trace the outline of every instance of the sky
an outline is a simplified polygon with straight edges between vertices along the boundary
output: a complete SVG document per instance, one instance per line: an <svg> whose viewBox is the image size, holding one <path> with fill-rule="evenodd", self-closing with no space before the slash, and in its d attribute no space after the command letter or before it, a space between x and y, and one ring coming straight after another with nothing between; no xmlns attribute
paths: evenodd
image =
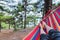
<svg viewBox="0 0 60 40"><path fill-rule="evenodd" d="M57 0L53 0L53 3L57 3L60 2L60 0L55 1ZM31 4L33 2L34 3L38 1L36 0L31 0ZM16 2L21 1L23 0L15 0Z"/></svg>
<svg viewBox="0 0 60 40"><path fill-rule="evenodd" d="M18 2L22 3L22 0L14 0L15 1L14 3L12 2L12 3L7 3L5 2L5 4L9 5L9 6L11 5L11 6L16 6L18 4ZM53 0L53 4L58 4L60 2L60 0L58 0L56 1L56 0ZM38 0L30 0L30 3L36 3ZM11 1L11 0L8 1ZM0 3L1 3L1 0ZM4 3L4 2L3 2ZM42 4L42 3L41 4ZM0 4L1 5L1 4ZM40 6L39 7L40 7ZM9 7L8 7L9 8Z"/></svg>
<svg viewBox="0 0 60 40"><path fill-rule="evenodd" d="M30 4L31 3L36 3L38 1L36 0L31 0ZM13 0L17 2L17 3L23 1L21 0Z"/></svg>
<svg viewBox="0 0 60 40"><path fill-rule="evenodd" d="M22 0L13 0L16 2L8 4L11 5L17 5L19 1L20 2L22 3ZM53 4L56 3L56 4L60 2L60 0L55 1L57 0L53 0ZM31 0L30 3L35 3L39 0ZM8 0L10 1L12 0Z"/></svg>
<svg viewBox="0 0 60 40"><path fill-rule="evenodd" d="M53 0L53 4L55 4L56 2L56 4L60 3L60 0Z"/></svg>

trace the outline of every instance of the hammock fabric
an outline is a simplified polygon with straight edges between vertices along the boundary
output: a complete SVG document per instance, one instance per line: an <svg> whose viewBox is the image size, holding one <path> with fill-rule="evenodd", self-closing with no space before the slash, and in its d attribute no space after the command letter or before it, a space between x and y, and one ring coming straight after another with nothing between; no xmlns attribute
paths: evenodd
<svg viewBox="0 0 60 40"><path fill-rule="evenodd" d="M52 27L56 30L59 30L60 32L60 5L59 7L51 11L51 10L48 11L46 16L44 16L44 17L40 23L28 34L25 38L22 39L25 40L40 40L40 27L44 27L43 28L46 33L48 33L45 27L46 26ZM41 24L41 25L40 26L40 24Z"/></svg>
<svg viewBox="0 0 60 40"><path fill-rule="evenodd" d="M28 34L23 40L40 40L40 30L39 26L37 26L31 31L32 32Z"/></svg>

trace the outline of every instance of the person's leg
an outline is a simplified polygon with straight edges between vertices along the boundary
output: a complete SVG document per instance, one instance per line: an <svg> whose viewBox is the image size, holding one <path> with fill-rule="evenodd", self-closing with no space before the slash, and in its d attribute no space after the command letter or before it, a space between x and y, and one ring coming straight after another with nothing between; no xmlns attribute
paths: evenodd
<svg viewBox="0 0 60 40"><path fill-rule="evenodd" d="M52 29L51 29L48 34L49 34L49 37L53 40L60 40L60 32L56 30Z"/></svg>
<svg viewBox="0 0 60 40"><path fill-rule="evenodd" d="M47 25L46 24L44 21L43 23L45 26L48 32L48 38L49 38L53 40L60 40L60 32L56 30L53 29L53 27L50 27Z"/></svg>
<svg viewBox="0 0 60 40"><path fill-rule="evenodd" d="M48 40L49 38L48 39L48 35L44 34L41 34L41 36L40 40Z"/></svg>
<svg viewBox="0 0 60 40"><path fill-rule="evenodd" d="M40 35L41 33L40 37L40 40L48 40L48 34L47 36L43 29L41 24L40 23L41 28L40 26L41 30Z"/></svg>

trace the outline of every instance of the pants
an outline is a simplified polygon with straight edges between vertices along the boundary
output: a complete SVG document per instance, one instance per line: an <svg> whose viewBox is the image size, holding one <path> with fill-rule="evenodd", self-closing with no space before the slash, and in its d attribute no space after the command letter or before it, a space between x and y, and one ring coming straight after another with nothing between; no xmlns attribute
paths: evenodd
<svg viewBox="0 0 60 40"><path fill-rule="evenodd" d="M46 36L46 34L41 34L41 38L39 39L44 40L60 40L60 32L56 30L51 29Z"/></svg>

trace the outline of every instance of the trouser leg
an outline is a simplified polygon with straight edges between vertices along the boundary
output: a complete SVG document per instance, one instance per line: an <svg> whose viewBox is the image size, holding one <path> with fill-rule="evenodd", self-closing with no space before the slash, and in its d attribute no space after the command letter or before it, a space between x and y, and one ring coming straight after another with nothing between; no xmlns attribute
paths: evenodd
<svg viewBox="0 0 60 40"><path fill-rule="evenodd" d="M41 34L41 36L40 40L48 40L49 38L48 39L48 35L44 34Z"/></svg>
<svg viewBox="0 0 60 40"><path fill-rule="evenodd" d="M48 34L50 39L55 40L60 40L60 32L56 30L51 29Z"/></svg>

